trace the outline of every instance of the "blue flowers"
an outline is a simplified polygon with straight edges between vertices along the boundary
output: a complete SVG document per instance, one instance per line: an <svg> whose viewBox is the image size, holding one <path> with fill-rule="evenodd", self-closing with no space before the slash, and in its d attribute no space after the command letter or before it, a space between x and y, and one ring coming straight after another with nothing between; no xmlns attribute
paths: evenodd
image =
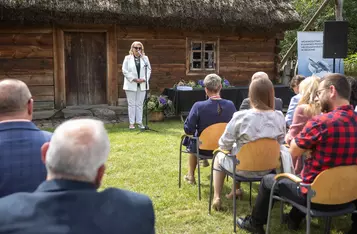
<svg viewBox="0 0 357 234"><path fill-rule="evenodd" d="M230 87L231 86L228 80L223 78L222 81L222 87Z"/></svg>

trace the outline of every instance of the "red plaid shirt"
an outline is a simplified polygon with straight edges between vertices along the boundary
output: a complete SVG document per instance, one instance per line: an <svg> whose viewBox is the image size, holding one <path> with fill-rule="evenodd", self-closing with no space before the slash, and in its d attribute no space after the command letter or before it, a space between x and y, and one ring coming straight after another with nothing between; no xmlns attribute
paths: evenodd
<svg viewBox="0 0 357 234"><path fill-rule="evenodd" d="M303 149L312 149L311 156L306 159L304 164L304 168L301 174L302 179L304 183L312 183L318 174L327 169L343 165L352 165L357 164L357 113L354 112L353 107L349 105L344 105L330 112L313 118L307 122L304 128L295 139L296 144Z"/></svg>

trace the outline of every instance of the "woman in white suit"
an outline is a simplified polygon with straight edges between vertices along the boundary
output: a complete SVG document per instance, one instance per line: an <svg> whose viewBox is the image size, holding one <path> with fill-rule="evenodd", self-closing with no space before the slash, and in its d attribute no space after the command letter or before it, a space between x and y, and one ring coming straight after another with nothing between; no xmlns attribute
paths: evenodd
<svg viewBox="0 0 357 234"><path fill-rule="evenodd" d="M124 75L124 84L123 89L125 90L128 103L129 129L134 129L135 128L134 124L137 123L139 128L145 128L142 122L143 110L143 103L145 98L146 84L147 82L147 89L149 89L149 81L151 73L151 68L149 60L144 51L144 45L140 42L136 41L133 42L129 51L129 55L126 56L123 62L122 71ZM147 64L147 69L145 69L145 64ZM145 76L145 71L148 73Z"/></svg>

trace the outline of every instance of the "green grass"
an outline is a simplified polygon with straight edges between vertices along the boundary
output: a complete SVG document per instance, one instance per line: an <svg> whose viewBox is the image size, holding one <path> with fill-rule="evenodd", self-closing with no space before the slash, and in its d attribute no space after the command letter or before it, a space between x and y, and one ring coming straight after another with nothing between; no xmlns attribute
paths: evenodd
<svg viewBox="0 0 357 234"><path fill-rule="evenodd" d="M153 200L156 218L156 233L233 233L232 214L232 201L226 200L223 195L223 205L225 210L221 212L212 211L212 215L208 215L209 179L210 167L202 168L201 177L202 201L197 200L197 186L190 185L182 181L182 188L178 189L178 156L180 136L183 132L183 124L175 119L159 123L150 123L149 127L160 132L144 132L138 134L139 130L129 130L127 124L121 124L107 126L111 144L111 149L106 172L101 189L116 187L146 194ZM285 225L280 225L279 216L279 204L274 207L271 233L305 233L303 224L303 230L296 232L290 232ZM242 184L245 194L243 201L237 201L237 216L244 216L250 213L249 202L249 184ZM342 233L348 230L350 226L350 215L332 219L332 233ZM312 226L312 233L323 233L324 220L314 218ZM232 180L225 182L223 194L228 193L231 186ZM187 156L183 155L183 176L187 171ZM253 184L253 205L258 189L258 184ZM238 229L236 233L247 233ZM290 209L286 206L286 212Z"/></svg>

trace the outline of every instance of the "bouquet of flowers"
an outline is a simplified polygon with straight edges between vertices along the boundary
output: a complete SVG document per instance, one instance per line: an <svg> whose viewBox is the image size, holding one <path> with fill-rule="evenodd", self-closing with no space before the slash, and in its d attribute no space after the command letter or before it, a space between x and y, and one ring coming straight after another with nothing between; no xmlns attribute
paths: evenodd
<svg viewBox="0 0 357 234"><path fill-rule="evenodd" d="M222 88L231 87L232 87L227 79L223 78L222 79Z"/></svg>
<svg viewBox="0 0 357 234"><path fill-rule="evenodd" d="M154 95L150 95L149 99L148 97L147 106L148 112L163 112L165 116L170 116L174 115L174 107L172 101L167 98L169 97L162 95L158 95L160 96Z"/></svg>

